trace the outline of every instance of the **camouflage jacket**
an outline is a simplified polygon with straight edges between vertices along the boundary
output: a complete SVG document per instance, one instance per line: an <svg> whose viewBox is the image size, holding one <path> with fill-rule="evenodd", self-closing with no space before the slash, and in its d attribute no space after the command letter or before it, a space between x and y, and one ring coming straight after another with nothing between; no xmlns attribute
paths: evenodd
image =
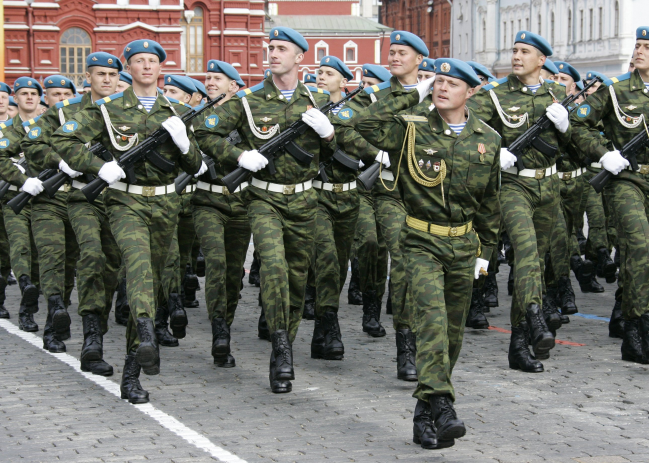
<svg viewBox="0 0 649 463"><path fill-rule="evenodd" d="M649 116L649 92L637 70L612 79L605 81L595 93L589 96L572 115L571 122L573 129L572 137L574 144L580 147L580 152L594 162L598 162L603 155L612 149L620 149L641 131L646 130L645 125ZM614 178L623 179L644 183L638 175L628 170L624 170ZM649 148L645 147L637 156L638 164L649 164ZM597 124L602 121L603 127Z"/></svg>
<svg viewBox="0 0 649 463"><path fill-rule="evenodd" d="M409 115L405 109L417 107L419 96L417 92L406 94L393 94L380 100L363 111L354 121L354 125L360 134L375 146L389 153L398 188L408 215L427 222L443 226L460 226L471 221L482 242L482 258L489 260L498 243L498 233L500 222L500 209L498 197L501 140L498 134L469 110L467 124L459 136L454 133L434 108L425 115ZM409 122L413 123L416 129L414 157L423 174L430 178L438 178L446 167L446 175L441 185L427 187L414 180L408 164L408 147L401 153Z"/></svg>
<svg viewBox="0 0 649 463"><path fill-rule="evenodd" d="M162 122L177 114L181 115L192 108L172 99L166 99L159 94L150 112L146 111L134 93L131 86L124 91L99 100L94 104L78 112L68 121L55 131L51 138L51 144L56 147L58 153L73 169L81 172L97 175L105 161L91 154L86 145L100 143L117 159L126 152L125 148L130 145L135 146L161 127ZM171 185L181 169L193 175L201 167L201 158L191 131L187 131L190 142L190 148L187 154L182 154L170 137L166 143L158 147L158 152L163 158L176 164L175 169L169 173L163 171L148 160L139 161L134 168L137 185L152 186ZM108 128L102 112L102 105L110 118L111 128ZM115 148L119 146L122 150Z"/></svg>
<svg viewBox="0 0 649 463"><path fill-rule="evenodd" d="M12 120L0 123L0 176L6 181L20 188L31 175L28 166L25 167L27 175L22 173L14 164L23 156L21 143L25 135L25 130L22 126L23 122L20 115L16 115Z"/></svg>

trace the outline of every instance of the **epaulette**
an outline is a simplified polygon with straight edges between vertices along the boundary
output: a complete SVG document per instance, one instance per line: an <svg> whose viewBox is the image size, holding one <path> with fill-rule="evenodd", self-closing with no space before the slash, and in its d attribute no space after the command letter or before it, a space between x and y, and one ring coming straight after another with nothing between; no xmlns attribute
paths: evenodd
<svg viewBox="0 0 649 463"><path fill-rule="evenodd" d="M263 82L260 83L252 87L243 89L236 93L236 96L240 98L244 97L264 88Z"/></svg>
<svg viewBox="0 0 649 463"><path fill-rule="evenodd" d="M508 77L503 77L503 78L495 80L488 84L482 87L483 90L487 91L497 87L504 83L508 81Z"/></svg>
<svg viewBox="0 0 649 463"><path fill-rule="evenodd" d="M41 116L40 115L36 117L22 123L23 128L24 127L28 127L34 124L39 120Z"/></svg>
<svg viewBox="0 0 649 463"><path fill-rule="evenodd" d="M400 115L400 116L404 121L409 122L428 122L428 120L426 116L412 115Z"/></svg>
<svg viewBox="0 0 649 463"><path fill-rule="evenodd" d="M622 75L608 79L603 82L604 85L609 86L615 83L621 82L622 81L629 80L631 76L631 73L627 73Z"/></svg>
<svg viewBox="0 0 649 463"><path fill-rule="evenodd" d="M175 104L179 104L189 108L191 109L191 106L185 103L181 102L180 101L170 97L167 97L167 100L171 103Z"/></svg>
<svg viewBox="0 0 649 463"><path fill-rule="evenodd" d="M4 122L0 123L0 129L5 129L13 125L13 119L10 119Z"/></svg>
<svg viewBox="0 0 649 463"><path fill-rule="evenodd" d="M364 91L368 94L376 93L377 92L386 88L390 87L390 81L386 81L379 84L373 85L364 89Z"/></svg>
<svg viewBox="0 0 649 463"><path fill-rule="evenodd" d="M322 94L330 95L330 92L326 90L321 89L309 86L305 86L312 92L314 92Z"/></svg>
<svg viewBox="0 0 649 463"><path fill-rule="evenodd" d="M484 121L480 119L477 119L482 123L498 136L500 138L502 138L500 134L492 127L489 125Z"/></svg>
<svg viewBox="0 0 649 463"><path fill-rule="evenodd" d="M564 83L558 82L552 80L546 79L545 82L552 85L552 84L561 86L566 87L566 85Z"/></svg>
<svg viewBox="0 0 649 463"><path fill-rule="evenodd" d="M101 99L96 102L96 104L100 106L111 101L113 101L123 97L123 92L118 92L120 93L117 93Z"/></svg>
<svg viewBox="0 0 649 463"><path fill-rule="evenodd" d="M56 103L56 108L59 109L63 107L68 105L80 103L83 97L79 96L74 98L69 99Z"/></svg>

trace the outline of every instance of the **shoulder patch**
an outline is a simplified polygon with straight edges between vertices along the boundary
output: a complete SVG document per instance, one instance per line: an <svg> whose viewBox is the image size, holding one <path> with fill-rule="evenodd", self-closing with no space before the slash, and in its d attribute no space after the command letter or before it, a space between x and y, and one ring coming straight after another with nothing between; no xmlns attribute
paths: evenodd
<svg viewBox="0 0 649 463"><path fill-rule="evenodd" d="M79 96L74 98L69 99L56 103L56 108L59 109L65 106L71 105L72 104L76 104L80 103L83 97Z"/></svg>
<svg viewBox="0 0 649 463"><path fill-rule="evenodd" d="M339 110L338 114L338 118L342 120L347 120L351 119L354 115L354 111L350 108L348 107L344 107Z"/></svg>
<svg viewBox="0 0 649 463"><path fill-rule="evenodd" d="M487 127L495 134L500 138L502 138L500 134L492 127L486 123L486 122L481 119L478 119L479 121Z"/></svg>
<svg viewBox="0 0 649 463"><path fill-rule="evenodd" d="M28 127L34 124L39 120L41 116L40 115L38 116L22 123L23 128L24 127Z"/></svg>
<svg viewBox="0 0 649 463"><path fill-rule="evenodd" d="M583 104L576 109L577 113L577 116L581 118L585 118L589 115L591 111L591 107L587 104Z"/></svg>
<svg viewBox="0 0 649 463"><path fill-rule="evenodd" d="M38 138L41 134L42 133L42 129L39 127L33 127L28 133L28 137L33 140Z"/></svg>
<svg viewBox="0 0 649 463"><path fill-rule="evenodd" d="M603 83L604 85L609 86L616 83L624 81L629 80L631 76L631 73L625 73L625 74L605 80Z"/></svg>
<svg viewBox="0 0 649 463"><path fill-rule="evenodd" d="M240 98L249 95L258 91L264 88L263 82L260 83L252 87L243 89L236 93L236 96Z"/></svg>
<svg viewBox="0 0 649 463"><path fill-rule="evenodd" d="M95 103L98 105L102 105L111 101L113 101L123 97L123 92L119 92L119 93L114 94L99 100Z"/></svg>
<svg viewBox="0 0 649 463"><path fill-rule="evenodd" d="M8 119L10 120L0 123L0 129L5 129L13 125L13 119Z"/></svg>
<svg viewBox="0 0 649 463"><path fill-rule="evenodd" d="M482 87L482 89L487 91L497 87L503 84L508 81L508 77L503 77L503 78L495 80L488 84Z"/></svg>
<svg viewBox="0 0 649 463"><path fill-rule="evenodd" d="M11 143L9 139L5 138L1 138L0 141L0 149L5 149L9 147Z"/></svg>
<svg viewBox="0 0 649 463"><path fill-rule="evenodd" d="M390 81L386 81L379 84L368 87L363 90L368 94L370 94L375 93L386 88L388 88L391 86Z"/></svg>
<svg viewBox="0 0 649 463"><path fill-rule="evenodd" d="M329 91L317 88L310 86L306 86L311 92L324 94L329 95L330 93Z"/></svg>
<svg viewBox="0 0 649 463"><path fill-rule="evenodd" d="M205 118L205 123L204 121L205 126L209 129L211 129L217 126L219 122L219 119L217 115L213 114Z"/></svg>
<svg viewBox="0 0 649 463"><path fill-rule="evenodd" d="M74 131L78 128L78 123L75 121L69 121L64 124L63 124L62 128L63 132L68 133L70 133Z"/></svg>
<svg viewBox="0 0 649 463"><path fill-rule="evenodd" d="M427 117L423 116L413 115L400 115L400 116L404 121L409 122L426 122L428 121Z"/></svg>

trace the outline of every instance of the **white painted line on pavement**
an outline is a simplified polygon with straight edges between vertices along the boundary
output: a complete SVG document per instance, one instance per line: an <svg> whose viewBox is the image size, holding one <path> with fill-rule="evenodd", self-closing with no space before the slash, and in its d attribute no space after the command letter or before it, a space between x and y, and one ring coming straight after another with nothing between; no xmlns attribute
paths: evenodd
<svg viewBox="0 0 649 463"><path fill-rule="evenodd" d="M196 447L225 463L247 463L246 461L227 451L213 444L210 440L191 429L173 417L158 409L149 403L145 404L134 405L126 402L157 421L161 425ZM81 371L79 360L66 353L54 354L42 349L42 338L30 333L24 332L6 319L0 319L0 326L10 333L17 336L48 354L65 363L87 379L102 387L110 393L121 399L120 386L104 377Z"/></svg>

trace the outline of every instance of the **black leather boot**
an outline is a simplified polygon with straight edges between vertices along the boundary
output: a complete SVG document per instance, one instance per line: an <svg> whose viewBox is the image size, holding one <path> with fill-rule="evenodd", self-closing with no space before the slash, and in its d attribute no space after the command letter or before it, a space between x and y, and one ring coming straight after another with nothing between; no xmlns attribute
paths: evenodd
<svg viewBox="0 0 649 463"><path fill-rule="evenodd" d="M136 351L136 358L144 373L148 375L157 375L160 371L160 365L159 348L154 331L154 326L153 321L149 318L136 318L136 328L140 343Z"/></svg>
<svg viewBox="0 0 649 463"><path fill-rule="evenodd" d="M641 315L639 325L643 357L642 358L644 364L649 363L649 313L645 313Z"/></svg>
<svg viewBox="0 0 649 463"><path fill-rule="evenodd" d="M126 284L126 278L122 278L119 282L117 289L117 294L115 304L115 322L123 326L127 325L130 314L130 307L128 302Z"/></svg>
<svg viewBox="0 0 649 463"><path fill-rule="evenodd" d="M36 322L34 321L33 314L29 313L25 310L25 306L21 305L19 309L19 328L24 331L29 332L37 332L39 328Z"/></svg>
<svg viewBox="0 0 649 463"><path fill-rule="evenodd" d="M8 319L10 318L10 314L9 313L4 306L4 303L6 299L5 288L6 290L7 283L5 279L0 274L0 318L4 319Z"/></svg>
<svg viewBox="0 0 649 463"><path fill-rule="evenodd" d="M509 367L516 370L522 370L523 372L536 373L544 371L543 364L534 357L531 353L528 346L528 327L526 321L522 321L518 326L512 327L512 331L508 355Z"/></svg>
<svg viewBox="0 0 649 463"><path fill-rule="evenodd" d="M275 360L275 378L279 380L291 380L295 379L293 365L293 359L292 348L288 338L288 332L285 330L279 330L271 334L272 348Z"/></svg>
<svg viewBox="0 0 649 463"><path fill-rule="evenodd" d="M197 257L196 266L196 273L197 277L205 277L205 273L206 269L204 254L202 253L202 249L199 249L199 253Z"/></svg>
<svg viewBox="0 0 649 463"><path fill-rule="evenodd" d="M312 337L311 348L311 358L316 359L324 359L324 351L325 343L324 332L321 320L316 317L314 324L314 329Z"/></svg>
<svg viewBox="0 0 649 463"><path fill-rule="evenodd" d="M120 389L122 399L128 399L129 402L133 404L141 404L149 402L149 395L147 391L143 390L139 381L141 367L137 361L135 352L131 352L125 356L125 362Z"/></svg>
<svg viewBox="0 0 649 463"><path fill-rule="evenodd" d="M619 268L621 264L621 254L618 247L616 247L615 250L615 254L613 260L617 268Z"/></svg>
<svg viewBox="0 0 649 463"><path fill-rule="evenodd" d="M330 311L325 313L321 319L321 324L324 337L323 358L327 360L341 360L344 356L344 346L342 340L342 335L340 329L337 313Z"/></svg>
<svg viewBox="0 0 649 463"><path fill-rule="evenodd" d="M161 305L156 309L154 330L156 339L158 344L165 347L175 347L179 346L178 339L168 331L169 323L168 324L169 311L167 306L168 302Z"/></svg>
<svg viewBox="0 0 649 463"><path fill-rule="evenodd" d="M637 318L624 321L624 332L623 341L621 347L622 360L638 363L649 363L643 359L642 338L640 324L640 319Z"/></svg>
<svg viewBox="0 0 649 463"><path fill-rule="evenodd" d="M533 350L536 356L547 354L555 345L555 339L553 335L549 330L544 319L542 311L537 304L530 304L526 310L526 317L527 325L529 328L530 338Z"/></svg>
<svg viewBox="0 0 649 463"><path fill-rule="evenodd" d="M51 316L52 324L53 328L59 339L65 338L69 331L71 320L60 295L56 295L48 297L48 312ZM28 306L26 309L29 310Z"/></svg>
<svg viewBox="0 0 649 463"><path fill-rule="evenodd" d="M413 420L413 442L425 449L438 449L450 447L454 445L454 439L442 442L438 442L433 418L429 402L418 399L417 404L415 408Z"/></svg>
<svg viewBox="0 0 649 463"><path fill-rule="evenodd" d="M66 352L66 347L64 343L58 339L53 328L52 323L52 319L51 314L48 310L48 314L47 316L43 334L43 348L48 351L52 353L61 353Z"/></svg>
<svg viewBox="0 0 649 463"><path fill-rule="evenodd" d="M80 362L80 367L82 371L91 373L96 375L105 377L112 376L114 372L113 367L102 359L93 361L84 361L82 358Z"/></svg>
<svg viewBox="0 0 649 463"><path fill-rule="evenodd" d="M193 272L191 264L186 264L186 271L183 280L183 285L185 296L183 303L183 306L189 308L195 308L199 306L199 302L196 298L196 292L199 288L199 284L198 277Z"/></svg>
<svg viewBox="0 0 649 463"><path fill-rule="evenodd" d="M251 266L248 280L249 284L253 285L260 288L260 263L256 255L253 255L253 260Z"/></svg>
<svg viewBox="0 0 649 463"><path fill-rule="evenodd" d="M169 293L168 306L170 320L169 323L172 330L173 336L179 339L183 339L186 335L186 327L188 324L188 320L186 312L182 304L180 297L177 293Z"/></svg>
<svg viewBox="0 0 649 463"><path fill-rule="evenodd" d="M499 303L498 300L498 287L496 277L496 273L492 271L488 275L485 279L483 290L484 303L487 308L494 307L498 307Z"/></svg>
<svg viewBox="0 0 649 463"><path fill-rule="evenodd" d="M39 309L38 306L39 291L37 287L33 285L28 275L23 275L19 277L19 287L21 291L22 296L20 304L22 306L24 306L27 313L32 314L37 313ZM63 307L62 300L60 305Z"/></svg>
<svg viewBox="0 0 649 463"><path fill-rule="evenodd" d="M466 429L463 421L458 419L453 406L453 401L450 395L435 395L430 397L429 402L431 407L431 411L436 430L438 442L449 441L463 437L466 433Z"/></svg>
<svg viewBox="0 0 649 463"><path fill-rule="evenodd" d="M274 349L271 353L269 372L269 377L271 389L272 393L286 393L291 392L292 388L292 384L289 380L277 378L277 363L275 358L275 354Z"/></svg>
<svg viewBox="0 0 649 463"><path fill-rule="evenodd" d="M616 338L624 338L624 326L625 322L623 318L622 311L622 300L616 300L615 304L610 317L609 326L609 337Z"/></svg>
<svg viewBox="0 0 649 463"><path fill-rule="evenodd" d="M583 260L580 255L573 255L570 259L570 266L580 286L581 291L585 293L593 292L595 293L604 291L604 289L597 281L595 277L595 266L589 259Z"/></svg>
<svg viewBox="0 0 649 463"><path fill-rule="evenodd" d="M234 358L231 354L231 349L230 344L231 340L230 329L225 319L223 318L214 318L211 323L212 329L212 346L211 353L214 359L214 364L220 367L230 368L236 366Z"/></svg>
<svg viewBox="0 0 649 463"><path fill-rule="evenodd" d="M82 317L83 330L84 340L81 353L81 362L97 361L103 359L103 339L100 316L96 314L89 314Z"/></svg>
<svg viewBox="0 0 649 463"><path fill-rule="evenodd" d="M511 296L513 295L514 287L514 267L512 264L510 267L510 271L508 277L508 286L507 284L508 291L508 295Z"/></svg>
<svg viewBox="0 0 649 463"><path fill-rule="evenodd" d="M569 315L577 313L578 311L575 300L575 294L569 276L563 276L558 279L558 286L555 300L560 308L563 315Z"/></svg>
<svg viewBox="0 0 649 463"><path fill-rule="evenodd" d="M482 290L474 287L472 291L472 298L468 314L466 319L465 326L474 329L489 329L489 323L483 312L484 308L484 303Z"/></svg>
<svg viewBox="0 0 649 463"><path fill-rule="evenodd" d="M302 318L308 320L313 320L315 317L316 290L315 287L307 284L305 291L305 298L304 303L303 314Z"/></svg>
<svg viewBox="0 0 649 463"><path fill-rule="evenodd" d="M397 378L404 381L417 381L418 379L416 367L416 341L414 333L409 329L398 329L396 333L397 359Z"/></svg>
<svg viewBox="0 0 649 463"><path fill-rule="evenodd" d="M605 292L605 288L598 282L594 273L592 274L591 280L589 284L581 288L583 293L584 292L599 293Z"/></svg>
<svg viewBox="0 0 649 463"><path fill-rule="evenodd" d="M348 288L348 304L353 305L363 305L362 293L360 289L360 274L358 258L353 258L351 261L351 275L350 282Z"/></svg>
<svg viewBox="0 0 649 463"><path fill-rule="evenodd" d="M392 293L392 289L391 280L388 284L388 295L386 305L386 314L389 315L393 315L392 305L392 301L391 297Z"/></svg>
<svg viewBox="0 0 649 463"><path fill-rule="evenodd" d="M548 286L546 288L547 293L543 295L543 309L542 307L543 314L546 324L550 330L558 330L562 325L560 314L556 305L555 300L558 289L559 288Z"/></svg>
<svg viewBox="0 0 649 463"><path fill-rule="evenodd" d="M262 305L258 323L258 337L267 341L271 341L270 333L266 319L264 310Z"/></svg>
<svg viewBox="0 0 649 463"><path fill-rule="evenodd" d="M614 283L616 279L617 266L610 257L610 253L606 247L602 247L597 250L597 257L596 272L597 276L601 278L605 278L607 283Z"/></svg>
<svg viewBox="0 0 649 463"><path fill-rule="evenodd" d="M377 297L377 292L373 290L371 291L367 291L362 295L363 301L363 317L362 321L363 331L374 337L382 337L386 335L386 331L382 326L380 322L380 308Z"/></svg>
<svg viewBox="0 0 649 463"><path fill-rule="evenodd" d="M7 285L11 286L12 285L16 285L17 283L17 281L15 277L12 272L10 272L7 279Z"/></svg>

